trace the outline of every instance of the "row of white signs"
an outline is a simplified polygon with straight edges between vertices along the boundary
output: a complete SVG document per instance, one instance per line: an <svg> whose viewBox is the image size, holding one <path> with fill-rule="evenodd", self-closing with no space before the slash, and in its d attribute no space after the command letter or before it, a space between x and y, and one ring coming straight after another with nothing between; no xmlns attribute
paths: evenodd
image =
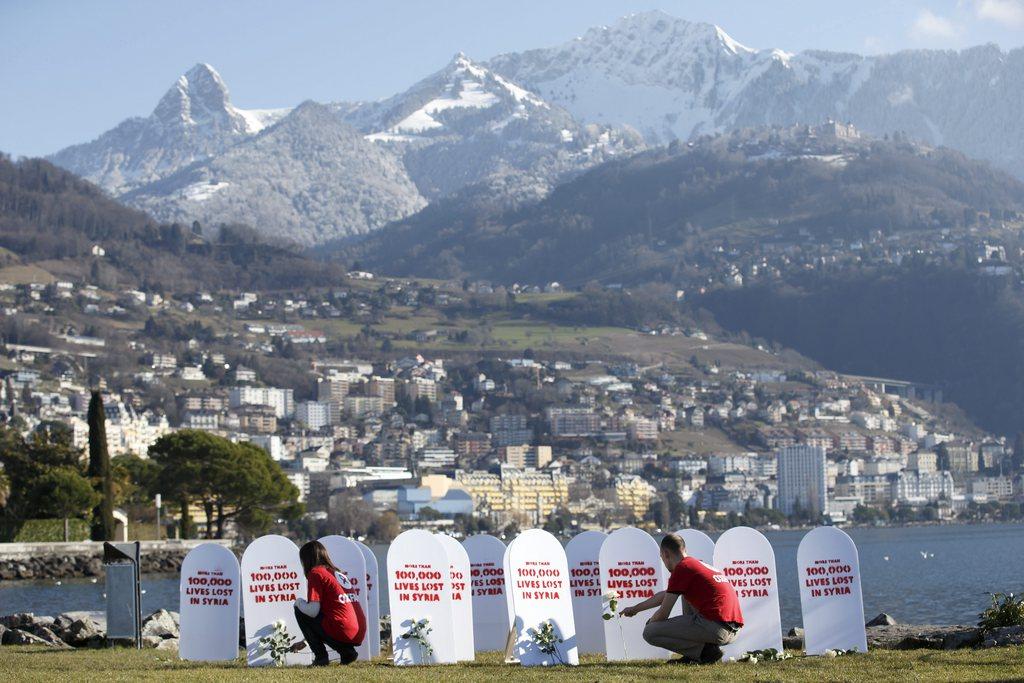
<svg viewBox="0 0 1024 683"><path fill-rule="evenodd" d="M536 529L523 532L507 546L494 536L476 535L460 543L448 536L415 529L400 534L388 549L387 568L394 660L398 665L444 663L473 660L477 651L504 650L512 633L514 655L524 665L576 664L580 653L604 653L609 660L667 658L671 653L648 644L641 638L647 616L602 618L610 608L604 594L617 592L619 610L665 589L667 577L655 538L636 528L622 528L609 535L591 530L575 537L564 547L549 533ZM306 596L306 584L295 544L282 536L261 536L245 550L240 567L232 552L217 544L203 544L189 553L181 567L181 659L226 660L236 658L239 592L244 605L248 662L257 667L271 662L258 643L282 619L294 640L302 637L293 614L294 598ZM806 653L819 654L831 649L867 650L858 556L854 542L840 529L820 526L803 537L797 553ZM736 641L724 647L726 657L737 657L748 651L783 647L774 551L765 537L754 529L739 526L725 532L716 543L698 530L681 530L689 555L722 570L736 588L745 622ZM377 561L366 545L338 535L320 539L341 571L346 574L368 620L367 638L357 650L361 660L380 655ZM556 639L550 646L539 644L538 631L549 623ZM420 638L403 636L426 618L430 632ZM309 650L287 656L287 664L310 663Z"/></svg>

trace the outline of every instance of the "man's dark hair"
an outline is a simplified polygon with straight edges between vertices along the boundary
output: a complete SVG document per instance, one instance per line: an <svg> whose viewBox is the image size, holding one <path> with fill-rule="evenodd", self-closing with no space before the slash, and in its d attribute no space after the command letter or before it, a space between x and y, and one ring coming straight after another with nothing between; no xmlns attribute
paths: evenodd
<svg viewBox="0 0 1024 683"><path fill-rule="evenodd" d="M675 554L682 554L685 549L685 542L682 537L675 533L671 533L664 536L660 544L662 549Z"/></svg>

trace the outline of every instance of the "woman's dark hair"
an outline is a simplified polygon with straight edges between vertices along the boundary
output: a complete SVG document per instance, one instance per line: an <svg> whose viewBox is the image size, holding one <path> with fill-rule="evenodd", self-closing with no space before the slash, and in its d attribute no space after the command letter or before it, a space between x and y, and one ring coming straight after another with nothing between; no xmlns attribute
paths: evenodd
<svg viewBox="0 0 1024 683"><path fill-rule="evenodd" d="M299 549L299 556L305 575L308 576L315 567L324 566L328 568L332 573L336 573L340 571L333 563L325 547L318 541L314 540L306 543Z"/></svg>

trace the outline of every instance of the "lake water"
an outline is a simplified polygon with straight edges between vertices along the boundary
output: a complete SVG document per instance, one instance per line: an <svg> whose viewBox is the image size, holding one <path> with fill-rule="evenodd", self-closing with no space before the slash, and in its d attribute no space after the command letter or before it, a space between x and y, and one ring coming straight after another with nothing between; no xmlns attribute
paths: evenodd
<svg viewBox="0 0 1024 683"><path fill-rule="evenodd" d="M1024 525L977 525L863 529L848 530L859 548L866 615L869 619L880 612L888 612L901 622L921 624L976 623L978 612L989 602L985 592L1024 592ZM0 615L24 610L48 616L71 610L104 610L103 581L94 584L89 580L64 580L59 587L52 582L0 582ZM774 548L779 576L783 627L801 624L795 553L803 533L795 530L766 533ZM142 579L144 614L160 608L178 610L178 578L155 574ZM381 576L382 612L387 613L386 582ZM383 575L385 547L374 547Z"/></svg>

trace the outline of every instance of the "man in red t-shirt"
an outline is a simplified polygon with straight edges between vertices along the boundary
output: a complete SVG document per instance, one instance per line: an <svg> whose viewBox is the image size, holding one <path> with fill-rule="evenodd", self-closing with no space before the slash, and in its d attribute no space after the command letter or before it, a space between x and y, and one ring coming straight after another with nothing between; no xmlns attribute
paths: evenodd
<svg viewBox="0 0 1024 683"><path fill-rule="evenodd" d="M686 556L684 540L676 534L668 534L661 542L661 558L665 566L671 573L666 590L658 593L642 602L622 610L622 616L631 617L643 611L658 607L644 628L643 637L648 643L681 654L682 658L672 662L708 664L719 661L723 654L720 646L733 642L744 623L734 587L720 571L694 558ZM682 616L669 617L679 596L684 597Z"/></svg>

